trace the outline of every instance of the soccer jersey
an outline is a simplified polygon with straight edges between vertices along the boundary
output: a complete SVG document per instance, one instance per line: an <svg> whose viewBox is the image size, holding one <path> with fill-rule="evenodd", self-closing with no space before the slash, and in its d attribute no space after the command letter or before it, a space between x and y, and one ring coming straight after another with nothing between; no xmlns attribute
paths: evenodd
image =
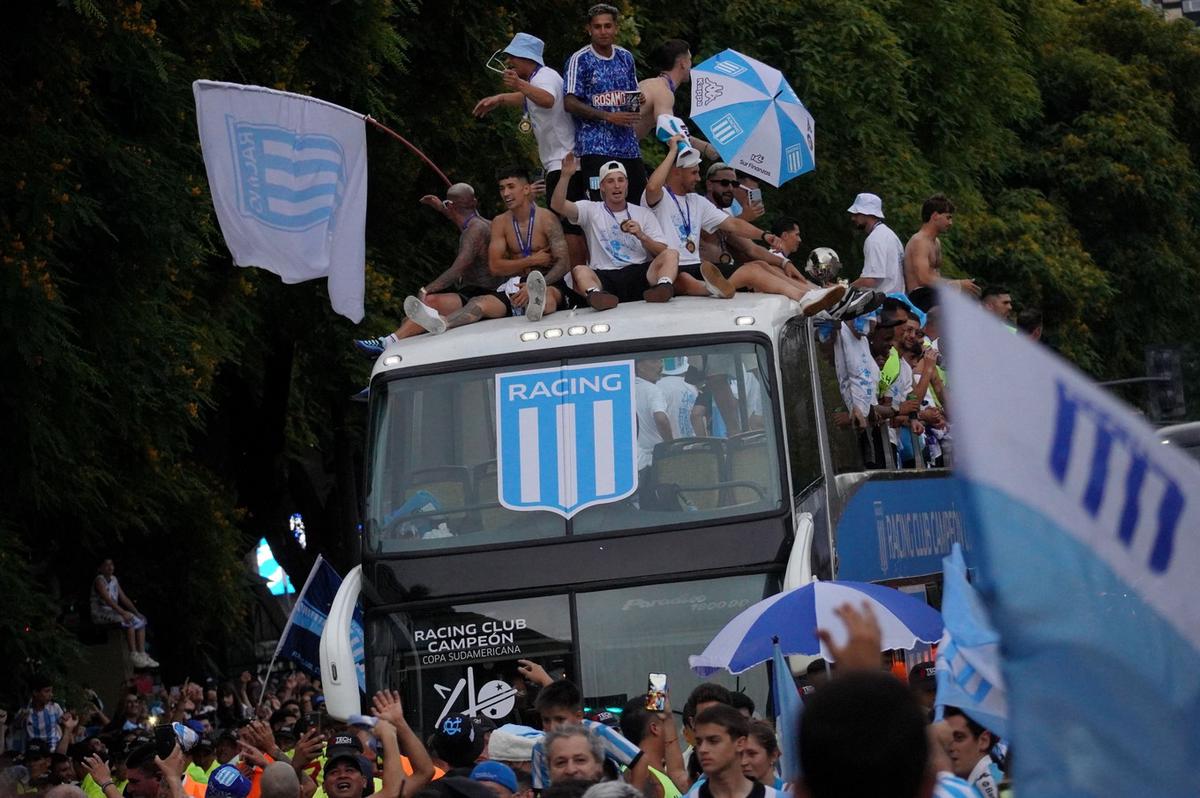
<svg viewBox="0 0 1200 798"><path fill-rule="evenodd" d="M674 438L694 437L696 433L691 418L691 414L698 398L698 389L687 382L682 375L661 376L657 384L666 399L667 413Z"/></svg>
<svg viewBox="0 0 1200 798"><path fill-rule="evenodd" d="M638 423L637 436L638 447L637 466L639 471L652 465L654 447L663 440L655 418L656 413L667 415L668 407L666 399L661 389L654 383L639 377L635 381L636 414Z"/></svg>
<svg viewBox="0 0 1200 798"><path fill-rule="evenodd" d="M751 788L745 798L790 798L789 794L772 787L768 787L754 780ZM686 794L684 798L712 798L711 788L705 775L699 779Z"/></svg>
<svg viewBox="0 0 1200 798"><path fill-rule="evenodd" d="M601 739L606 759L613 762L619 769L623 767L632 767L642 754L640 748L632 743L617 731L601 723L584 718L578 723ZM549 766L543 739L539 739L534 745L531 756L531 777L533 789L541 791L550 784Z"/></svg>
<svg viewBox="0 0 1200 798"><path fill-rule="evenodd" d="M625 208L615 213L602 202L582 200L574 202L577 209L579 226L583 228L588 246L589 266L596 270L619 269L630 265L647 263L653 259L647 252L638 238L621 230L619 225L629 219L637 221L647 236L656 241L665 242L666 238L653 213L643 207L627 203Z"/></svg>
<svg viewBox="0 0 1200 798"><path fill-rule="evenodd" d="M609 112L632 110L626 103L626 92L638 91L634 58L628 50L614 45L611 57L601 57L589 44L574 53L565 64L565 93L574 95L584 103L596 109ZM577 117L575 121L575 151L577 155L601 155L616 158L641 158L637 135L632 127L615 125L607 122Z"/></svg>
<svg viewBox="0 0 1200 798"><path fill-rule="evenodd" d="M729 215L715 206L708 198L695 193L676 195L664 187L660 201L652 207L643 193L642 206L652 211L665 235L664 243L679 252L679 266L697 265L701 263L699 248L701 229L709 233L714 233ZM692 252L687 249L687 241L692 241Z"/></svg>
<svg viewBox="0 0 1200 798"><path fill-rule="evenodd" d="M999 798L999 785L1003 777L999 768L989 756L985 754L976 764L967 780L984 798Z"/></svg>

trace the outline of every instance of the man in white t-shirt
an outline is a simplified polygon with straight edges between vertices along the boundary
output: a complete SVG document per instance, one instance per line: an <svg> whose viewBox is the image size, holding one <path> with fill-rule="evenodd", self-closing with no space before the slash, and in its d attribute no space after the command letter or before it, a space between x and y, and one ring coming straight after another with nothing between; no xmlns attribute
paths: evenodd
<svg viewBox="0 0 1200 798"><path fill-rule="evenodd" d="M657 386L663 394L666 402L666 410L673 437L695 437L697 433L692 416L699 393L698 388L687 381L686 376L690 364L688 358L683 356L664 359L662 377L657 381Z"/></svg>
<svg viewBox="0 0 1200 798"><path fill-rule="evenodd" d="M637 465L640 472L652 465L654 447L661 442L673 440L672 428L667 413L667 402L662 390L656 385L662 373L662 362L660 358L641 358L636 361L635 370L636 378L634 387L638 428L637 434L638 450L638 458Z"/></svg>
<svg viewBox="0 0 1200 798"><path fill-rule="evenodd" d="M510 91L481 99L474 108L475 116L482 117L500 106L523 108L524 116L520 125L522 130L531 130L538 145L539 158L545 171L546 196L551 196L561 176L561 163L566 153L572 151L575 141L575 118L564 110L564 80L557 71L545 65L543 56L544 41L530 34L521 32L502 50L509 68L503 72L503 83ZM582 246L572 252L573 262L581 262L585 255ZM582 232L575 230L580 239L582 245Z"/></svg>
<svg viewBox="0 0 1200 798"><path fill-rule="evenodd" d="M884 216L881 199L877 195L869 193L859 193L848 210L852 224L867 234L864 244L864 266L860 277L851 285L855 287L873 289L888 294L905 292L904 267L904 247L898 236L883 222Z"/></svg>
<svg viewBox="0 0 1200 798"><path fill-rule="evenodd" d="M785 260L783 268L777 272L759 259L732 268L725 274L713 263L702 260L700 252L701 231L712 233L719 231L748 239L760 238L763 232L747 221L730 215L719 208L707 197L693 193L700 180L699 165L677 166L677 144L684 139L682 135L675 135L667 143L667 155L651 175L642 198L642 205L653 212L666 237L667 244L679 251L679 275L676 285L677 294L731 298L739 288L784 295L797 302L800 310L807 316L837 305L846 293L845 287L838 285L822 289L808 282L790 262Z"/></svg>
<svg viewBox="0 0 1200 798"><path fill-rule="evenodd" d="M678 273L679 253L670 246L653 213L643 207L628 203L625 198L629 183L625 166L618 160L611 160L601 166L598 174L602 201L566 200L567 185L580 166L573 153L568 153L563 160L563 175L551 199L551 209L583 228L587 241L589 257L587 265L576 265L571 273L574 290L585 297L589 305L596 310L612 309L620 301L631 301L640 298L650 302L666 302L675 294L674 283Z"/></svg>

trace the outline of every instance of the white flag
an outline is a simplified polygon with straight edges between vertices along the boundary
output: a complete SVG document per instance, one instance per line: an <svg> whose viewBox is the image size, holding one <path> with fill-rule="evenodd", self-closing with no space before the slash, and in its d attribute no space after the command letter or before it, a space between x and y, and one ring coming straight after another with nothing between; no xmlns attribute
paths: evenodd
<svg viewBox="0 0 1200 798"><path fill-rule="evenodd" d="M357 323L363 318L367 184L365 125L363 115L314 98L260 87L200 80L193 83L200 140L213 201L223 235L236 265L262 267L279 275L286 284L327 277L332 309Z"/></svg>

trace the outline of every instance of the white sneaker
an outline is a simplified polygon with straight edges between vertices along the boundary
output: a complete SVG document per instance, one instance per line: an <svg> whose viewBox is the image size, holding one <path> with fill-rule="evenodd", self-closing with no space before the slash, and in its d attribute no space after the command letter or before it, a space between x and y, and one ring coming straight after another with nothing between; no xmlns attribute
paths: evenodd
<svg viewBox="0 0 1200 798"><path fill-rule="evenodd" d="M846 286L836 285L831 287L807 292L797 303L798 310L806 317L812 316L837 304L842 298L846 292Z"/></svg>
<svg viewBox="0 0 1200 798"><path fill-rule="evenodd" d="M156 668L160 667L160 663L152 658L147 654L146 655L143 651L142 656L144 663L144 667L151 668Z"/></svg>
<svg viewBox="0 0 1200 798"><path fill-rule="evenodd" d="M131 652L130 659L133 665L138 668L142 668L149 667L146 661L146 655L141 652Z"/></svg>
<svg viewBox="0 0 1200 798"><path fill-rule="evenodd" d="M704 261L701 265L700 270L705 285L710 294L716 298L729 299L735 295L736 289L714 264Z"/></svg>
<svg viewBox="0 0 1200 798"><path fill-rule="evenodd" d="M416 296L408 296L405 300L403 306L407 318L420 326L431 334L442 334L446 329L446 322L437 312L423 303Z"/></svg>
<svg viewBox="0 0 1200 798"><path fill-rule="evenodd" d="M526 278L525 283L528 295L528 301L525 311L525 315L528 321L537 322L541 320L544 313L547 285L543 273L533 269Z"/></svg>

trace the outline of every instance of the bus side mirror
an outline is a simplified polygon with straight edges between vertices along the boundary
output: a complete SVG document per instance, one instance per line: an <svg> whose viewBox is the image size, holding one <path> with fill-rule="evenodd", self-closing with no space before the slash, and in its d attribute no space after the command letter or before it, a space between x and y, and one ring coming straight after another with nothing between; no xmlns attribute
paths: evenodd
<svg viewBox="0 0 1200 798"><path fill-rule="evenodd" d="M359 564L346 575L334 599L322 633L319 648L321 675L327 711L330 717L344 722L352 715L361 713L360 693L351 635L351 624L361 590L362 568Z"/></svg>

